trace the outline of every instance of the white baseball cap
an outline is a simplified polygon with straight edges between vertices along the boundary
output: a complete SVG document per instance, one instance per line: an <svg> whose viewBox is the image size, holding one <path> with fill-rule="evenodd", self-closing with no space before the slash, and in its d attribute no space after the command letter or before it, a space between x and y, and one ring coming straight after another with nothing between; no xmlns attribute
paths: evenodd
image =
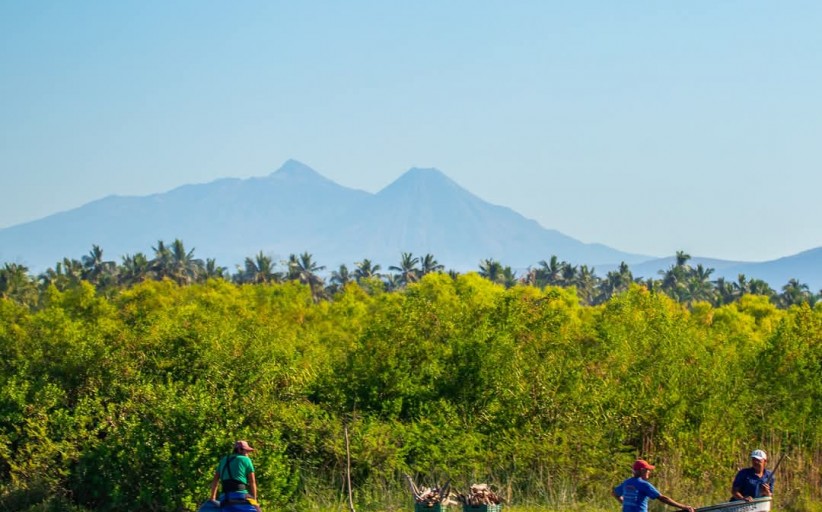
<svg viewBox="0 0 822 512"><path fill-rule="evenodd" d="M754 450L751 454L751 458L753 458L761 460L767 460L767 455L765 451L760 449L756 449L758 450Z"/></svg>

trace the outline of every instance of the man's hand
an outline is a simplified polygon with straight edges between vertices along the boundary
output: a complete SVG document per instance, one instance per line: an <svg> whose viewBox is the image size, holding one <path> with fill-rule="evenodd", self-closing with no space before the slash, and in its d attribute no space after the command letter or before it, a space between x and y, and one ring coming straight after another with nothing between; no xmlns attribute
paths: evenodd
<svg viewBox="0 0 822 512"><path fill-rule="evenodd" d="M766 483L762 484L760 488L765 496L770 496L772 495L770 485Z"/></svg>

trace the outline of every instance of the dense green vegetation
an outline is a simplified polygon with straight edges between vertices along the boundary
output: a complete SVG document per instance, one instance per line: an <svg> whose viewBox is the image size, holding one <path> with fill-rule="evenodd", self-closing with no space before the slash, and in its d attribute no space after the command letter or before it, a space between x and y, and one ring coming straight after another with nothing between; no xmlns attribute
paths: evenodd
<svg viewBox="0 0 822 512"><path fill-rule="evenodd" d="M345 427L351 435L351 479L358 510L408 510L410 497L401 478L405 472L428 484L449 479L458 488L481 481L490 483L512 503L574 508L614 507L607 494L639 454L658 464L657 485L676 498L699 506L727 499L732 476L754 446L768 450L773 459L788 454L779 471L777 499L780 510L818 510L822 497L822 309L807 292L788 304L782 294L736 291L727 301L697 297L686 255L657 282L634 283L625 266L622 280L607 293L548 276L555 258L521 281L496 262L484 262L479 273L449 274L430 256L418 260L408 253L388 278L366 259L350 274L339 268L325 284L309 254L291 257L282 274L261 254L231 277L212 262L201 263L177 241L151 259L132 257L121 265L103 261L98 247L80 262L66 261L35 279L9 263L0 272L0 510L187 510L205 498L216 460L240 437L252 442L263 504L269 510L345 510Z"/></svg>

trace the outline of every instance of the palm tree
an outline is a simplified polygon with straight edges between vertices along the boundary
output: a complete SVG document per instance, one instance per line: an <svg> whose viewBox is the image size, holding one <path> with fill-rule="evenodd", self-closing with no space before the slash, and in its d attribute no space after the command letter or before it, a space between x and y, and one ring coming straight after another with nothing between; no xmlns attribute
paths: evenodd
<svg viewBox="0 0 822 512"><path fill-rule="evenodd" d="M217 265L216 259L212 258L207 258L206 263L204 269L204 277L207 279L225 279L226 277L227 268L222 266Z"/></svg>
<svg viewBox="0 0 822 512"><path fill-rule="evenodd" d="M692 267L686 263L692 257L683 251L677 251L675 264L671 266L668 270L659 272L663 277L661 285L663 291L673 298L680 300L687 286L687 281Z"/></svg>
<svg viewBox="0 0 822 512"><path fill-rule="evenodd" d="M414 256L410 253L403 252L401 258L400 266L390 266L389 270L393 271L398 273L397 280L401 286L406 286L418 280L420 275L420 270L417 265L419 264L419 258Z"/></svg>
<svg viewBox="0 0 822 512"><path fill-rule="evenodd" d="M715 306L719 306L732 303L736 300L736 296L735 292L734 283L728 281L723 277L719 277L714 282L714 287L716 291L716 297L714 303Z"/></svg>
<svg viewBox="0 0 822 512"><path fill-rule="evenodd" d="M14 263L5 263L2 269L0 267L0 298L4 298L12 300L20 304L31 306L36 304L38 296L36 282L29 274L26 266Z"/></svg>
<svg viewBox="0 0 822 512"><path fill-rule="evenodd" d="M49 268L45 271L37 276L37 281L41 288L47 288L53 285L58 288L56 289L62 290L60 281L63 276L57 272L62 268L60 262L58 262L56 268Z"/></svg>
<svg viewBox="0 0 822 512"><path fill-rule="evenodd" d="M421 266L420 271L422 276L426 275L433 272L440 272L444 269L444 265L438 263L432 254L429 253L424 256L421 261Z"/></svg>
<svg viewBox="0 0 822 512"><path fill-rule="evenodd" d="M492 282L500 284L503 278L503 267L500 262L492 259L486 259L481 261L479 267L479 275L482 277L487 279Z"/></svg>
<svg viewBox="0 0 822 512"><path fill-rule="evenodd" d="M323 266L317 265L310 253L305 252L297 256L294 254L289 255L288 266L288 279L293 280L297 280L304 284L311 284L311 282L316 282L319 278L315 275L326 268Z"/></svg>
<svg viewBox="0 0 822 512"><path fill-rule="evenodd" d="M517 277L516 272L509 266L504 266L498 261L491 259L486 259L480 262L478 275L494 283L503 285L507 288L512 287L521 282Z"/></svg>
<svg viewBox="0 0 822 512"><path fill-rule="evenodd" d="M583 304L591 305L594 301L599 279L596 275L594 269L590 268L586 265L581 265L576 273L571 285L576 287L578 297Z"/></svg>
<svg viewBox="0 0 822 512"><path fill-rule="evenodd" d="M367 259L364 259L360 262L355 263L354 278L358 283L364 280L376 277L381 277L379 271L382 267L378 264L372 264L371 260Z"/></svg>
<svg viewBox="0 0 822 512"><path fill-rule="evenodd" d="M293 280L297 280L302 283L309 285L316 303L322 297L323 287L323 279L317 274L326 268L316 264L312 259L312 255L304 251L299 257L293 254L289 255L288 266L288 279Z"/></svg>
<svg viewBox="0 0 822 512"><path fill-rule="evenodd" d="M696 301L713 301L715 294L714 286L710 279L710 275L714 272L714 268L705 268L702 264L698 264L696 268L690 274L687 283L688 294L691 302Z"/></svg>
<svg viewBox="0 0 822 512"><path fill-rule="evenodd" d="M795 305L806 303L810 304L812 297L808 284L800 283L797 279L793 278L788 281L788 283L782 287L782 292L779 296L779 301L780 305L786 308Z"/></svg>
<svg viewBox="0 0 822 512"><path fill-rule="evenodd" d="M235 279L240 283L249 283L256 284L274 282L279 282L282 278L281 274L275 271L275 264L271 258L261 251L253 258L246 257L244 264L244 269L239 272Z"/></svg>
<svg viewBox="0 0 822 512"><path fill-rule="evenodd" d="M733 284L735 292L735 295L737 299L743 295L751 293L750 283L749 283L745 274L739 273L737 279L737 281Z"/></svg>
<svg viewBox="0 0 822 512"><path fill-rule="evenodd" d="M566 262L563 262L563 268L561 276L561 282L563 286L570 286L575 281L578 271L578 267Z"/></svg>
<svg viewBox="0 0 822 512"><path fill-rule="evenodd" d="M768 283L763 280L759 279L751 279L748 285L749 292L750 294L766 296L772 298L776 295L776 292L772 289Z"/></svg>
<svg viewBox="0 0 822 512"><path fill-rule="evenodd" d="M602 303L608 300L613 296L628 290L633 280L633 276L627 264L623 260L617 270L609 272L604 280L600 285L600 294L597 296L596 303Z"/></svg>
<svg viewBox="0 0 822 512"><path fill-rule="evenodd" d="M153 246L152 249L155 253L154 257L150 262L150 268L156 280L161 280L167 277L170 278L173 274L173 270L172 255L170 249L165 245L164 241L159 240L156 247Z"/></svg>
<svg viewBox="0 0 822 512"><path fill-rule="evenodd" d="M737 301L742 296L747 294L767 296L767 297L771 298L775 297L776 293L770 286L768 283L760 279L749 279L743 274L738 274L737 282L732 283L734 291L734 296Z"/></svg>
<svg viewBox="0 0 822 512"><path fill-rule="evenodd" d="M510 266L505 266L502 271L501 278L501 283L506 288L510 288L514 286L518 283L518 279L515 270L514 272Z"/></svg>
<svg viewBox="0 0 822 512"><path fill-rule="evenodd" d="M399 280L398 274L385 274L381 278L386 291L390 292L395 291L401 288L401 284Z"/></svg>
<svg viewBox="0 0 822 512"><path fill-rule="evenodd" d="M691 256L684 251L680 250L675 253L676 263L676 267L684 267L691 258Z"/></svg>
<svg viewBox="0 0 822 512"><path fill-rule="evenodd" d="M83 269L82 273L82 277L100 289L112 284L113 279L117 266L113 261L104 261L103 256L103 251L96 243L92 248L88 255L82 256L81 260Z"/></svg>
<svg viewBox="0 0 822 512"><path fill-rule="evenodd" d="M552 255L549 261L541 260L539 263L538 278L537 280L540 286L547 286L545 285L558 286L562 281L564 267L568 264L564 262L560 262L557 256Z"/></svg>
<svg viewBox="0 0 822 512"><path fill-rule="evenodd" d="M331 276L329 280L331 284L328 288L328 292L333 295L333 294L342 289L348 284L353 281L353 278L345 264L341 264L338 269L339 270L332 271Z"/></svg>
<svg viewBox="0 0 822 512"><path fill-rule="evenodd" d="M103 252L99 245L94 244L89 254L81 257L81 261L83 265L84 273L84 279L92 281L90 277L101 272L104 264L103 257Z"/></svg>
<svg viewBox="0 0 822 512"><path fill-rule="evenodd" d="M81 262L76 259L72 259L64 258L62 263L63 271L64 275L68 276L72 282L79 283L83 278L83 267Z"/></svg>
<svg viewBox="0 0 822 512"><path fill-rule="evenodd" d="M59 290L64 291L75 286L81 282L83 278L83 266L81 262L75 259L64 258L62 262L58 262L54 269L48 269L37 277L42 287L47 287L53 285Z"/></svg>
<svg viewBox="0 0 822 512"><path fill-rule="evenodd" d="M193 258L194 249L186 252L183 242L179 239L175 239L170 250L171 256L171 273L170 277L180 285L186 285L198 281L200 276L204 274L204 264L202 260Z"/></svg>
<svg viewBox="0 0 822 512"><path fill-rule="evenodd" d="M637 284L646 288L650 292L657 292L661 290L661 285L662 281L652 277L646 278L637 277L634 281Z"/></svg>
<svg viewBox="0 0 822 512"><path fill-rule="evenodd" d="M627 263L623 261L618 268L618 272L623 289L627 290L629 286L633 281L633 276Z"/></svg>
<svg viewBox="0 0 822 512"><path fill-rule="evenodd" d="M139 252L133 255L127 255L122 258L122 264L118 276L119 284L126 286L130 286L145 281L150 277L151 271L151 263L143 252Z"/></svg>

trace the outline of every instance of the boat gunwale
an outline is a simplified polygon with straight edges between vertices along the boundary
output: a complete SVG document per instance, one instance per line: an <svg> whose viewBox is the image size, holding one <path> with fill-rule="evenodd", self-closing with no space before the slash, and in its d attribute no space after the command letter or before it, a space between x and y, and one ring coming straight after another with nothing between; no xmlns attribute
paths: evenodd
<svg viewBox="0 0 822 512"><path fill-rule="evenodd" d="M741 500L731 501L699 508L694 508L695 512L705 512L717 510L732 509L739 507L750 506L755 506L760 503L767 503L772 501L772 497L763 497L754 499L751 501L745 501ZM770 506L764 509L757 508L751 509L755 511L766 510L770 510Z"/></svg>

